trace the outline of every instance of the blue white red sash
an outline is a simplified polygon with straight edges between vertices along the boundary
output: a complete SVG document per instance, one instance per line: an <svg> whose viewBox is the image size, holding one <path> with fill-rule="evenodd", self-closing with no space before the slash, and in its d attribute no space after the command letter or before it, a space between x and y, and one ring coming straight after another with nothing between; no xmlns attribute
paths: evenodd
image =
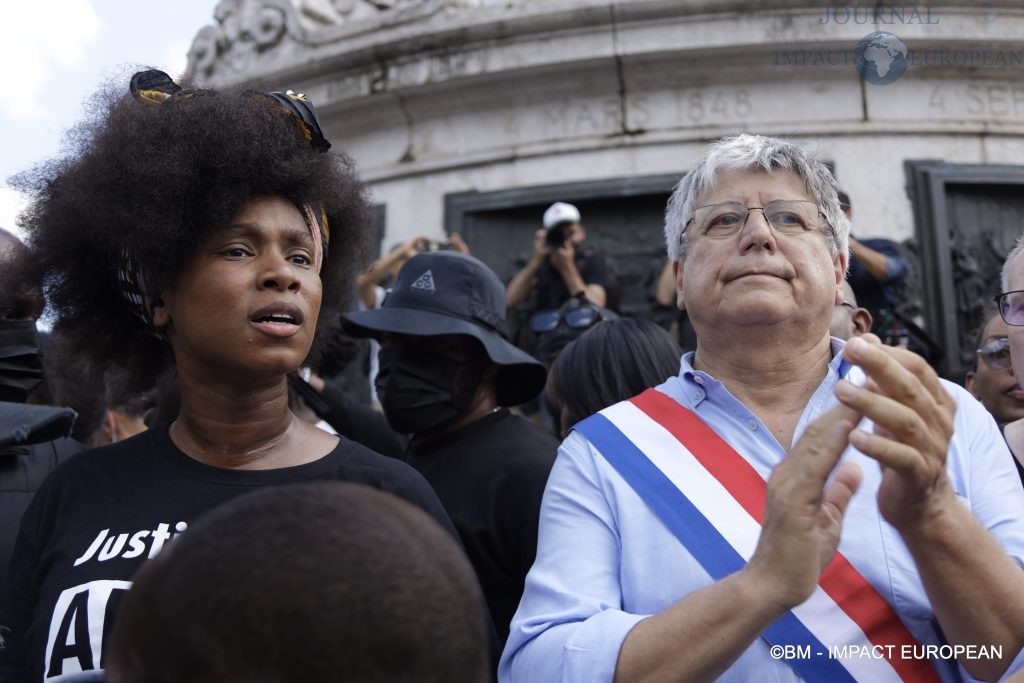
<svg viewBox="0 0 1024 683"><path fill-rule="evenodd" d="M744 458L693 413L665 394L651 389L630 400L610 406L576 425L711 576L716 581L743 568L757 547L765 505L766 482ZM823 573L812 596L769 627L763 635L770 645L795 645L811 655L784 660L806 681L939 681L937 673L925 659L900 658L904 646L920 645L883 597L838 551ZM862 646L874 656L833 658L830 646Z"/></svg>

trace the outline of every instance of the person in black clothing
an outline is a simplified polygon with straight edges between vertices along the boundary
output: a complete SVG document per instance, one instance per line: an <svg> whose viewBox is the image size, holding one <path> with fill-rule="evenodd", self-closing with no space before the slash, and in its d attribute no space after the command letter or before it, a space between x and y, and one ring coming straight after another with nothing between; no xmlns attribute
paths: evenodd
<svg viewBox="0 0 1024 683"><path fill-rule="evenodd" d="M43 311L42 275L36 258L22 242L6 230L0 229L0 588L7 584L7 570L21 517L39 486L56 466L84 448L82 444L70 437L76 413L69 408L27 404L30 398L34 400L44 376L36 321Z"/></svg>
<svg viewBox="0 0 1024 683"><path fill-rule="evenodd" d="M111 641L107 683L151 681L242 683L273 680L277 683L323 683L340 680L380 683L481 683L488 679L487 630L482 596L471 566L455 540L426 514L394 496L351 483L321 482L249 493L213 510L140 570L125 598Z"/></svg>
<svg viewBox="0 0 1024 683"><path fill-rule="evenodd" d="M508 637L510 622L521 596L526 575L535 558L540 500L559 445L556 439L504 409L535 397L545 385L545 366L508 342L505 333L505 291L498 277L478 259L449 251L415 255L402 267L394 287L381 308L346 314L350 335L371 336L381 341L380 368L376 383L384 414L393 431L412 435L405 457L434 487L458 531L479 578L501 643Z"/></svg>
<svg viewBox="0 0 1024 683"><path fill-rule="evenodd" d="M616 302L612 301L615 288L602 253L586 242L586 234L578 209L571 204L556 202L547 209L543 218L543 228L535 233L533 256L508 284L506 299L508 309L517 306L533 294L532 311L557 309L571 297L582 292L594 305L616 308Z"/></svg>
<svg viewBox="0 0 1024 683"><path fill-rule="evenodd" d="M849 239L850 255L847 277L859 305L870 313L874 322L873 332L884 338L890 335L891 331L902 324L897 318L897 308L901 302L896 289L906 280L909 270L908 262L895 242L886 238L856 239L851 235ZM841 208L852 223L853 212L851 200L845 192L839 190L838 195Z"/></svg>
<svg viewBox="0 0 1024 683"><path fill-rule="evenodd" d="M99 367L120 364L144 387L173 363L180 392L178 417L132 438L75 456L52 472L22 517L0 619L6 645L0 653L0 679L8 683L49 680L65 674L102 668L108 655L105 643L132 575L203 513L249 490L319 479L353 481L391 492L421 507L455 534L436 496L416 470L300 421L288 408L287 374L299 368L337 324L370 227L364 189L345 155L329 152L312 107L303 95L249 91L182 90L162 71L136 73L125 96L109 95L71 149L71 157L44 165L20 181L34 200L27 214L30 245L41 256L50 303L82 358Z"/></svg>

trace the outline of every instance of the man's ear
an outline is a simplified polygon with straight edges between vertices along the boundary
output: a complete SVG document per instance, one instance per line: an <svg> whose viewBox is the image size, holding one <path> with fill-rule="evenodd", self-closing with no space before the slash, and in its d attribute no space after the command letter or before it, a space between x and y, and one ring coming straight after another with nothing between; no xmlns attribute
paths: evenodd
<svg viewBox="0 0 1024 683"><path fill-rule="evenodd" d="M851 312L851 322L854 330L854 334L858 336L870 332L873 323L873 319L870 312L866 308L858 307Z"/></svg>
<svg viewBox="0 0 1024 683"><path fill-rule="evenodd" d="M964 386L971 395L980 400L980 398L976 390L975 379L976 373L972 370L966 373L964 382Z"/></svg>
<svg viewBox="0 0 1024 683"><path fill-rule="evenodd" d="M848 257L846 253L839 253L834 258L834 269L836 281L836 290L835 299L832 305L841 305L845 300L844 285L847 273Z"/></svg>
<svg viewBox="0 0 1024 683"><path fill-rule="evenodd" d="M681 261L673 261L673 269L676 294L676 300L677 308L682 311L686 310L684 293L682 283L682 272L683 270Z"/></svg>
<svg viewBox="0 0 1024 683"><path fill-rule="evenodd" d="M112 409L108 408L104 413L101 424L101 428L103 444L109 444L116 441L118 432L117 417Z"/></svg>

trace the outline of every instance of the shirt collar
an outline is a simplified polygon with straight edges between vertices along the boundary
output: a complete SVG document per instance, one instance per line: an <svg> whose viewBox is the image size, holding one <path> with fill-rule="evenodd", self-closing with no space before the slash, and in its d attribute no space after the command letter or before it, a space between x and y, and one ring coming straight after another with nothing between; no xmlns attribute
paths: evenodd
<svg viewBox="0 0 1024 683"><path fill-rule="evenodd" d="M682 355L679 378L687 395L692 398L692 405L696 408L709 394L713 395L718 391L724 389L723 384L707 373L693 368L692 364L695 352L691 351ZM848 376L854 366L845 359L843 352L846 342L831 336L830 341L832 358L830 362L826 383L833 386L837 381Z"/></svg>

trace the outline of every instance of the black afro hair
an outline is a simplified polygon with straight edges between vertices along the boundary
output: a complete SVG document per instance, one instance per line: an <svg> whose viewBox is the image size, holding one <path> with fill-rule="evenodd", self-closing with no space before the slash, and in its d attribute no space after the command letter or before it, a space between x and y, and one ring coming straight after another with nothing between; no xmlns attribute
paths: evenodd
<svg viewBox="0 0 1024 683"><path fill-rule="evenodd" d="M330 224L329 254L321 272L323 298L315 341L308 362L314 362L324 344L339 327L339 315L349 304L355 272L366 263L371 220L364 186L356 176L350 158L336 151L321 152L308 142L290 114L271 99L248 91L198 90L157 105L131 96L126 85L105 87L92 100L87 119L68 134L66 155L12 179L14 185L33 198L21 219L45 274L45 292L56 319L66 324L71 343L98 366L122 365L146 387L172 360L169 347L147 333L120 297L116 275L119 256L124 250L133 255L148 282L171 288L204 237L224 225L253 197L272 195L323 207Z"/></svg>

